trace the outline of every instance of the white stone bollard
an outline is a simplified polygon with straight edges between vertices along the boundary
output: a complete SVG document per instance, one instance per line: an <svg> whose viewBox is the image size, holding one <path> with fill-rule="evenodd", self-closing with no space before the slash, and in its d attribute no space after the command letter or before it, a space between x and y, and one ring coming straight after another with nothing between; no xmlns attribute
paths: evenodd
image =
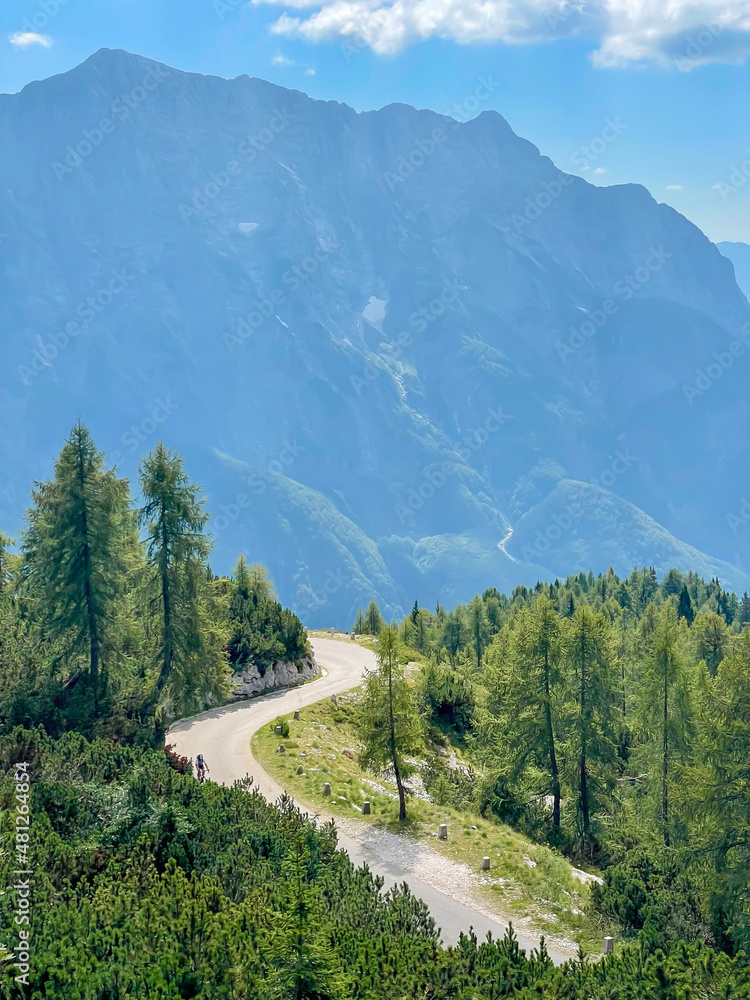
<svg viewBox="0 0 750 1000"><path fill-rule="evenodd" d="M438 834L438 838L442 840L447 840L448 833L447 830L447 824L440 824Z"/></svg>
<svg viewBox="0 0 750 1000"><path fill-rule="evenodd" d="M490 858L487 856L483 856L482 863L481 867L483 871L488 871L490 868Z"/></svg>
<svg viewBox="0 0 750 1000"><path fill-rule="evenodd" d="M324 785L324 788L323 793L326 797L331 795L331 788L330 783L326 782Z"/></svg>
<svg viewBox="0 0 750 1000"><path fill-rule="evenodd" d="M370 801L363 801L362 815L370 815L371 811L371 806Z"/></svg>
<svg viewBox="0 0 750 1000"><path fill-rule="evenodd" d="M610 936L606 936L603 940L603 954L605 955L612 954L614 950L614 939Z"/></svg>

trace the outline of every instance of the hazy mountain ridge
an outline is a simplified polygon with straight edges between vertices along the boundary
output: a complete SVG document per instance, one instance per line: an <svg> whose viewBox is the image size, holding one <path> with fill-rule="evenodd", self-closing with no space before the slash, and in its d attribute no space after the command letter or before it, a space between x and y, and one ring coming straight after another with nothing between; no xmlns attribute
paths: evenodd
<svg viewBox="0 0 750 1000"><path fill-rule="evenodd" d="M690 400L684 390L750 323L750 310L728 262L696 227L635 184L602 189L562 173L493 111L465 124L399 104L363 114L244 76L230 81L169 70L137 56L102 50L75 70L0 98L2 136L0 332L5 363L0 380L3 421L0 510L5 531L15 529L32 478L46 476L62 436L79 412L128 473L159 436L185 453L189 469L207 488L217 542L215 567L223 570L241 549L269 564L284 600L313 623L344 622L371 589L393 613L414 599L462 599L479 589L558 572L566 541L518 564L499 547L509 531L542 502L552 517L560 479L600 481L623 497L626 524L634 504L692 546L737 566L733 585L744 586L750 538L729 529L726 517L748 491L745 453L747 410L740 359ZM646 542L608 548L588 547L595 570L652 561ZM609 472L617 452L629 448L635 459L621 476Z"/></svg>
<svg viewBox="0 0 750 1000"><path fill-rule="evenodd" d="M739 242L721 242L716 245L721 253L731 261L734 267L737 284L746 296L750 299L750 245Z"/></svg>

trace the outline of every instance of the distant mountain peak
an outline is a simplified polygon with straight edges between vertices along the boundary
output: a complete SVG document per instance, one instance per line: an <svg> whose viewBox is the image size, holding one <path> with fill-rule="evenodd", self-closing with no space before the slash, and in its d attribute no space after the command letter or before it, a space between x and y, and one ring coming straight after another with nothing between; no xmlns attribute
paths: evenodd
<svg viewBox="0 0 750 1000"><path fill-rule="evenodd" d="M79 415L124 474L137 475L137 460L160 439L183 453L190 476L205 484L215 542L214 569L228 571L240 550L269 566L282 598L311 624L350 624L355 608L375 596L390 614L427 599L450 605L492 585L502 589L582 565L628 573L633 562L653 565L655 545L666 562L699 562L740 586L750 565L750 531L732 530L724 512L744 511L750 487L744 454L747 405L743 363L727 352L750 319L731 265L693 224L637 185L598 187L565 173L482 102L469 122L400 104L362 113L245 75L232 80L175 70L124 50L101 49L76 69L0 99L3 158L0 191L0 427L23 429L5 434L0 459L0 530L15 533L32 483L50 475L50 459Z"/></svg>

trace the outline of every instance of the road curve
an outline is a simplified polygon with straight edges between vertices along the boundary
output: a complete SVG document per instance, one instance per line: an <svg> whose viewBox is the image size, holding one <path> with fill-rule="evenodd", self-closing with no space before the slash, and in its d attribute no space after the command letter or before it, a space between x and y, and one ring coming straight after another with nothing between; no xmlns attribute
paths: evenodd
<svg viewBox="0 0 750 1000"><path fill-rule="evenodd" d="M375 654L353 642L313 637L311 641L317 662L325 674L315 682L294 688L281 689L260 697L217 708L177 723L169 730L168 739L179 754L194 758L202 752L210 769L210 779L227 785L250 774L268 802L276 801L283 791L282 787L262 769L252 755L250 743L252 735L277 717L357 686L365 669L375 664ZM495 938L505 934L507 924L462 904L428 883L414 876L386 857L339 832L338 842L357 866L368 865L371 871L384 879L386 889L406 881L414 894L427 904L446 944L455 944L461 932L472 927L481 940L490 930ZM518 934L519 944L528 951L538 946L538 939ZM554 950L548 945L549 954L557 964L563 962L572 956Z"/></svg>

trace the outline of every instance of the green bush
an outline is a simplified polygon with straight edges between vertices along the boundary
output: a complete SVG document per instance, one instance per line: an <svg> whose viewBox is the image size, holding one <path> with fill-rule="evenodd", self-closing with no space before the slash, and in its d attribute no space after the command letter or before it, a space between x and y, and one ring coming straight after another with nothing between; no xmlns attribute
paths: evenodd
<svg viewBox="0 0 750 1000"><path fill-rule="evenodd" d="M688 941L706 940L717 936L717 929L711 927L702 914L695 890L685 875L677 852L668 848L640 846L629 852L625 860L607 869L604 875L604 884L592 886L592 898L595 908L604 916L618 921L626 931L633 933L646 930L649 937L660 944L663 938L673 939L678 937Z"/></svg>
<svg viewBox="0 0 750 1000"><path fill-rule="evenodd" d="M276 727L281 727L281 737L288 738L290 734L290 728L288 719L283 716L279 716L270 724L269 728L272 733L275 733Z"/></svg>

